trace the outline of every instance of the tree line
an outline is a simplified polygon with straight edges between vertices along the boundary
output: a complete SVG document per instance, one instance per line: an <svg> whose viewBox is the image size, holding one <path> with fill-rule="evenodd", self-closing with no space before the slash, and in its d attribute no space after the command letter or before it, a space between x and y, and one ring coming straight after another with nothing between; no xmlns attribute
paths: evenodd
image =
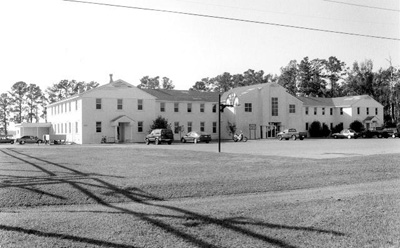
<svg viewBox="0 0 400 248"><path fill-rule="evenodd" d="M189 90L208 92L225 92L236 87L275 82L287 89L288 93L295 95L322 97L337 97L353 95L370 95L384 106L384 121L387 126L392 126L400 121L400 69L393 66L389 60L389 67L385 69L381 68L373 73L373 63L370 59L362 62L356 62L350 67L335 57L331 56L327 59L310 59L306 57L299 62L292 60L285 66L280 68L280 75L272 74L265 74L263 70L258 71L249 69L241 74L233 74L226 72L214 77L207 77L195 82ZM43 90L38 85L25 83L21 81L14 84L9 91L0 95L0 133L6 133L9 122L19 123L24 122L39 122L40 119L47 120L46 105L100 86L97 82L92 81L88 83L74 80L62 80ZM137 87L143 89L164 89L171 90L175 88L172 80L167 77L157 77L143 76Z"/></svg>

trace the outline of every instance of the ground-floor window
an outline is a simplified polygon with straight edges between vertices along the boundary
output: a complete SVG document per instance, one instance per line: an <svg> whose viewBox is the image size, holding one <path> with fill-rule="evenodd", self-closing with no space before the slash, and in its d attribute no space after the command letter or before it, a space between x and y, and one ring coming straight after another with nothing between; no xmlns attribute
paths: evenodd
<svg viewBox="0 0 400 248"><path fill-rule="evenodd" d="M217 122L213 122L212 125L212 131L213 133L217 133Z"/></svg>
<svg viewBox="0 0 400 248"><path fill-rule="evenodd" d="M138 131L139 133L143 132L143 121L139 121L138 124Z"/></svg>
<svg viewBox="0 0 400 248"><path fill-rule="evenodd" d="M200 122L200 132L204 132L205 130L205 122Z"/></svg>
<svg viewBox="0 0 400 248"><path fill-rule="evenodd" d="M187 125L187 131L190 132L192 131L192 122L188 122Z"/></svg>
<svg viewBox="0 0 400 248"><path fill-rule="evenodd" d="M305 129L308 130L309 128L309 123L307 121L305 124Z"/></svg>
<svg viewBox="0 0 400 248"><path fill-rule="evenodd" d="M78 133L79 129L78 128L78 122L75 122L75 133Z"/></svg>
<svg viewBox="0 0 400 248"><path fill-rule="evenodd" d="M174 133L178 134L179 132L179 122L174 122Z"/></svg>
<svg viewBox="0 0 400 248"><path fill-rule="evenodd" d="M102 129L101 126L101 122L96 122L96 132L99 133L103 130L100 129Z"/></svg>

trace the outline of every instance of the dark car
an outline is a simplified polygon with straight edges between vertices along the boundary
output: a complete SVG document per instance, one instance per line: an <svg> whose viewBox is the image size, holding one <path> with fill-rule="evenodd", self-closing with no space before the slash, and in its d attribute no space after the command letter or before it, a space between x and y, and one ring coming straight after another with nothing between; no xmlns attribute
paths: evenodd
<svg viewBox="0 0 400 248"><path fill-rule="evenodd" d="M339 138L347 138L349 139L354 138L354 139L359 137L359 134L353 130L351 129L344 129L339 133L334 133L333 132L332 137L336 139Z"/></svg>
<svg viewBox="0 0 400 248"><path fill-rule="evenodd" d="M0 143L7 143L14 144L14 139L12 139L6 136L0 136Z"/></svg>
<svg viewBox="0 0 400 248"><path fill-rule="evenodd" d="M183 143L190 142L196 143L198 142L202 142L209 143L211 140L211 135L206 133L194 131L188 133L181 138L181 142Z"/></svg>
<svg viewBox="0 0 400 248"><path fill-rule="evenodd" d="M29 143L36 143L38 144L43 143L43 140L38 138L37 136L21 136L23 137L19 138L16 139L16 143L22 144Z"/></svg>
<svg viewBox="0 0 400 248"><path fill-rule="evenodd" d="M145 142L148 146L151 142L153 142L157 145L161 143L168 143L170 146L174 140L174 136L172 130L168 129L153 129L150 134L148 134L145 138Z"/></svg>

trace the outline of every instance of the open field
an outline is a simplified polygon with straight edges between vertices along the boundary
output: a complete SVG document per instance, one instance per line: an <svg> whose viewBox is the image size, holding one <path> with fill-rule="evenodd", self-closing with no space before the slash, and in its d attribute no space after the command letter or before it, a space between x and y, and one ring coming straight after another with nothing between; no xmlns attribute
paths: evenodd
<svg viewBox="0 0 400 248"><path fill-rule="evenodd" d="M216 144L148 146L140 145L44 146L28 145L0 146L0 247L400 247L400 151L400 139L377 140L335 140L329 144L322 140L310 140L306 142L273 142L223 143L224 154L206 150L216 148ZM277 146L287 147L291 154L277 156L261 155L263 150L271 152ZM379 155L360 141L375 142ZM305 146L309 146L309 156L305 156ZM324 147L329 145L329 151L324 151ZM364 145L368 148L358 149Z"/></svg>

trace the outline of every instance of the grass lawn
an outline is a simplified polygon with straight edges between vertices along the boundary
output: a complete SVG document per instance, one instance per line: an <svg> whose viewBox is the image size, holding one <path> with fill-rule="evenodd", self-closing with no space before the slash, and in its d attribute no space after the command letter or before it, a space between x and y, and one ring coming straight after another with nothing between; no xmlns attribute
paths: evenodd
<svg viewBox="0 0 400 248"><path fill-rule="evenodd" d="M0 247L327 247L400 247L400 170L399 166L400 154L380 155L318 160L267 156L139 148L111 146L97 147L70 146L52 147L0 148Z"/></svg>

